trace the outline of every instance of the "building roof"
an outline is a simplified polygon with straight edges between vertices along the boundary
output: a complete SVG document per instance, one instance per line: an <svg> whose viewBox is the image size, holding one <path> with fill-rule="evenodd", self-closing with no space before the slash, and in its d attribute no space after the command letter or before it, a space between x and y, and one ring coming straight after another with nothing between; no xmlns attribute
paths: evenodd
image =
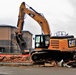
<svg viewBox="0 0 76 75"><path fill-rule="evenodd" d="M8 25L0 24L0 27L6 27L17 28L14 26Z"/></svg>
<svg viewBox="0 0 76 75"><path fill-rule="evenodd" d="M17 28L17 27L10 25L0 24L0 27L8 27L13 28ZM24 31L22 32L27 32L31 34L32 36L33 34L31 32L27 31L22 30Z"/></svg>
<svg viewBox="0 0 76 75"><path fill-rule="evenodd" d="M28 31L24 31L23 29L23 33L27 32L31 34L32 35L34 35L30 32Z"/></svg>

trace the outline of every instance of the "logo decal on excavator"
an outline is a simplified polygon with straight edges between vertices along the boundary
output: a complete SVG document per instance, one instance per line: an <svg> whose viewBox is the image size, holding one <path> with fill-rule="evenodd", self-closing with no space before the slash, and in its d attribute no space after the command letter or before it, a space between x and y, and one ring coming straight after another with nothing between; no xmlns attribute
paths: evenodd
<svg viewBox="0 0 76 75"><path fill-rule="evenodd" d="M31 16L32 18L36 15L30 13L29 12L29 16Z"/></svg>
<svg viewBox="0 0 76 75"><path fill-rule="evenodd" d="M72 39L68 40L68 43L69 47L75 47L76 45L76 40L75 39Z"/></svg>

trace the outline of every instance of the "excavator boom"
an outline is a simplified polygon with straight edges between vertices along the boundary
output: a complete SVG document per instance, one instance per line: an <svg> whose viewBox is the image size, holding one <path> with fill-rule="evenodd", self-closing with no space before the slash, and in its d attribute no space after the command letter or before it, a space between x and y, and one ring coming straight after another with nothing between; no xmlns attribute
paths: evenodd
<svg viewBox="0 0 76 75"><path fill-rule="evenodd" d="M23 13L27 14L32 18L41 26L42 30L45 35L50 35L50 31L48 22L47 21L43 15L39 13L31 7L27 6L30 8L26 8L25 4L26 6L25 2L23 2L20 7L21 10L23 10Z"/></svg>

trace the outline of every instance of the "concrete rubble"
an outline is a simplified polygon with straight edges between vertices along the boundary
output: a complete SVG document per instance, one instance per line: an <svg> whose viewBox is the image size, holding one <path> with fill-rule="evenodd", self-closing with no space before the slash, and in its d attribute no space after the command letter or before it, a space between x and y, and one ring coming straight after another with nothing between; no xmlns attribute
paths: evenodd
<svg viewBox="0 0 76 75"><path fill-rule="evenodd" d="M5 66L6 65L7 66L8 65L8 66L29 66L29 65L33 65L34 66L33 61L31 60L31 58L29 54L28 55L0 55L0 67L1 65L3 66L4 65ZM55 62L52 62L52 64L45 63L45 64L41 65L41 66L50 66L53 67L53 66L56 66ZM40 65L39 66L40 66Z"/></svg>
<svg viewBox="0 0 76 75"><path fill-rule="evenodd" d="M20 63L31 62L32 62L30 58L30 55L0 55L0 62L15 62L18 63L16 62Z"/></svg>

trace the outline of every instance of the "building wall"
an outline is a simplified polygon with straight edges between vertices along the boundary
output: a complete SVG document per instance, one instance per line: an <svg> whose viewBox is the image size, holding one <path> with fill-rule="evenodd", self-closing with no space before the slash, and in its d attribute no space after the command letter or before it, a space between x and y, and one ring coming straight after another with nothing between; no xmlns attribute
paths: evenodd
<svg viewBox="0 0 76 75"><path fill-rule="evenodd" d="M9 53L13 50L11 50L12 47L11 42L12 44L11 38L12 30L10 29L15 29L16 31L16 28L12 26L8 26L4 25L2 26L1 24L0 29L0 48L4 48L4 50L0 49L0 52L5 52Z"/></svg>
<svg viewBox="0 0 76 75"><path fill-rule="evenodd" d="M27 46L27 50L28 49L32 48L32 34L28 31L23 31L23 36Z"/></svg>
<svg viewBox="0 0 76 75"><path fill-rule="evenodd" d="M0 52L14 53L19 53L20 51L20 49L17 43L16 44L15 35L16 27L12 26L7 26L9 25L2 26L1 24L0 29ZM32 34L30 32L26 31L23 32L24 35L23 35L25 42L26 40L27 45L27 49L32 48ZM15 42L14 43L14 41L15 41Z"/></svg>
<svg viewBox="0 0 76 75"><path fill-rule="evenodd" d="M10 28L2 27L0 27L0 40L10 40L10 36L9 36L11 32Z"/></svg>

